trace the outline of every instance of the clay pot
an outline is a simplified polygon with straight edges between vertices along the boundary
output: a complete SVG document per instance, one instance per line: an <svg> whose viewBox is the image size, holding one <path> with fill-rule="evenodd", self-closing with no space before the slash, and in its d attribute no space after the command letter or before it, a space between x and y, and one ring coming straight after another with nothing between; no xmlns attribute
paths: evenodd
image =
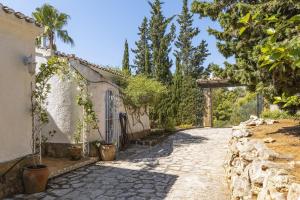
<svg viewBox="0 0 300 200"><path fill-rule="evenodd" d="M48 167L44 165L38 165L34 166L31 166L24 168L23 175L23 181L24 185L25 193L29 194L38 193L45 191L46 189L47 184L49 175L50 173Z"/></svg>
<svg viewBox="0 0 300 200"><path fill-rule="evenodd" d="M99 149L101 157L102 160L105 161L112 161L116 159L116 146L113 144L101 144Z"/></svg>
<svg viewBox="0 0 300 200"><path fill-rule="evenodd" d="M71 159L72 160L80 160L82 157L82 147L74 146L68 148Z"/></svg>

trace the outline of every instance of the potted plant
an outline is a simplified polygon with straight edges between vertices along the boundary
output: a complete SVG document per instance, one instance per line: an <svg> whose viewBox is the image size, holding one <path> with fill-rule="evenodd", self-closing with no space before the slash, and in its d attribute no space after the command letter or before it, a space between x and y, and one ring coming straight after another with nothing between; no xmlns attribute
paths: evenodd
<svg viewBox="0 0 300 200"><path fill-rule="evenodd" d="M32 93L31 97L32 115L32 153L33 151L32 158L32 164L24 167L22 176L25 193L29 194L38 193L45 191L47 185L48 179L50 173L48 167L45 165L41 164L41 155L42 143L47 139L43 138L40 138L38 133L40 132L42 125L48 121L47 114L44 108L45 100L45 93L46 83L41 77L39 80L39 76L42 76L40 72L36 77L36 84L39 84L40 87L38 87L32 83L31 91ZM38 162L36 156L36 155L40 156ZM46 66L42 65L41 68Z"/></svg>
<svg viewBox="0 0 300 200"><path fill-rule="evenodd" d="M82 124L80 120L77 124L77 129L73 137L73 139L75 143L75 144L68 148L71 159L72 160L80 160L82 157L82 147L79 143L81 139Z"/></svg>
<svg viewBox="0 0 300 200"><path fill-rule="evenodd" d="M48 179L50 173L48 168L46 165L38 164L33 164L35 165L28 166L24 168L23 175L23 181L24 185L25 193L29 194L38 193L45 191L47 185Z"/></svg>
<svg viewBox="0 0 300 200"><path fill-rule="evenodd" d="M38 164L34 157L33 159L33 165L30 165L24 168L23 175L23 180L25 192L28 194L37 193L45 191L47 185L48 179L50 173L48 168L47 166L42 164ZM47 150L46 149L46 144L49 138L46 136L41 136L41 143L36 143L35 145L38 150L39 148L41 152L43 149L46 155ZM55 135L56 131L57 130L52 130L54 131L49 131L49 137L53 137ZM42 154L42 152L39 153Z"/></svg>
<svg viewBox="0 0 300 200"><path fill-rule="evenodd" d="M98 146L99 151L100 159L104 161L112 161L116 159L116 151L117 153L116 145L113 143L108 143L104 141L99 141L97 142L96 143L97 148Z"/></svg>
<svg viewBox="0 0 300 200"><path fill-rule="evenodd" d="M82 157L82 147L76 144L68 148L71 160L80 160Z"/></svg>

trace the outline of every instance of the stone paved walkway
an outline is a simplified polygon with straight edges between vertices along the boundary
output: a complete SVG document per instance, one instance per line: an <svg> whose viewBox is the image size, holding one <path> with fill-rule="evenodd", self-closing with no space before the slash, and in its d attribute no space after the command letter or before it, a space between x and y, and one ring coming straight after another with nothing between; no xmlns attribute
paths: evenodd
<svg viewBox="0 0 300 200"><path fill-rule="evenodd" d="M133 154L125 159L113 162L100 162L94 165L82 168L50 181L48 190L44 193L27 196L23 195L18 195L13 199L61 199L65 200L70 199L78 199L83 200L88 199L111 200L109 199L128 200L148 199L193 200L224 200L229 199L226 182L225 182L223 165L227 149L227 145L230 135L230 129L195 129L177 133L171 136L163 143L149 149L144 149L139 153Z"/></svg>

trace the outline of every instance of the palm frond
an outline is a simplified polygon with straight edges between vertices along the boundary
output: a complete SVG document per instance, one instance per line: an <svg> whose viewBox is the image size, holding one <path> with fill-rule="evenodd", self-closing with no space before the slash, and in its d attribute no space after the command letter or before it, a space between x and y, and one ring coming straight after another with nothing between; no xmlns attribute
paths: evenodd
<svg viewBox="0 0 300 200"><path fill-rule="evenodd" d="M73 39L69 36L67 31L65 30L57 30L57 37L61 39L64 43L71 44L71 46L74 46L75 44Z"/></svg>

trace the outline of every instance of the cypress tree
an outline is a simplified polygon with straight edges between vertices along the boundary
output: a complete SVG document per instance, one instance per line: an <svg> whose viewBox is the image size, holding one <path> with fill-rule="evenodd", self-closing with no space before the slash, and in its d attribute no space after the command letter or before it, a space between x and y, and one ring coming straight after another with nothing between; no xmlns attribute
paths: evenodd
<svg viewBox="0 0 300 200"><path fill-rule="evenodd" d="M171 43L174 39L175 35L175 26L172 24L171 29L167 34L167 29L173 18L174 17L166 18L164 17L162 11L162 5L163 3L159 0L154 0L154 2L149 2L150 8L151 6L151 10L150 31L149 29L151 42L152 58L153 58L152 62L154 70L154 75L157 80L165 84L170 84L172 79L172 75L170 69L172 65L172 60L168 57L171 50Z"/></svg>
<svg viewBox="0 0 300 200"><path fill-rule="evenodd" d="M150 76L152 72L150 59L151 59L150 49L149 42L149 36L148 23L148 19L145 17L140 27L139 26L139 31L138 36L139 34L140 38L136 43L135 41L136 49L133 49L132 51L135 55L134 63L136 67L136 73L139 74L145 74L149 76Z"/></svg>
<svg viewBox="0 0 300 200"><path fill-rule="evenodd" d="M190 11L188 7L188 0L183 0L183 4L181 13L178 17L177 21L180 27L180 31L177 39L175 45L177 48L174 54L177 58L176 71L173 84L173 109L177 124L187 124L198 125L201 123L202 107L202 93L197 86L196 79L202 77L204 74L204 69L203 65L204 61L209 54L208 53L206 41L202 40L199 45L195 47L192 43L194 38L200 33L198 28L193 27L193 16Z"/></svg>
<svg viewBox="0 0 300 200"><path fill-rule="evenodd" d="M131 72L129 62L129 49L127 40L125 40L125 44L124 47L125 45L124 51L122 65L122 71L124 71L126 73L131 74Z"/></svg>
<svg viewBox="0 0 300 200"><path fill-rule="evenodd" d="M199 45L200 46L194 47L192 44L193 39L200 33L199 29L193 27L193 16L190 11L188 7L188 0L183 0L183 5L181 14L179 16L177 21L180 26L180 32L177 41L174 43L177 48L175 52L175 56L179 58L183 69L184 75L190 76L195 78L199 78L204 68L203 63L205 59L209 54L207 48L207 44L203 39Z"/></svg>
<svg viewBox="0 0 300 200"><path fill-rule="evenodd" d="M182 85L183 77L181 65L180 60L177 56L176 61L176 69L173 80L172 91L172 108L174 116L177 116L179 104L180 104L182 96ZM180 120L176 119L176 121L179 125L181 123Z"/></svg>
<svg viewBox="0 0 300 200"><path fill-rule="evenodd" d="M151 53L149 47L145 49L145 60L144 73L148 76L152 76L152 70L151 57Z"/></svg>

